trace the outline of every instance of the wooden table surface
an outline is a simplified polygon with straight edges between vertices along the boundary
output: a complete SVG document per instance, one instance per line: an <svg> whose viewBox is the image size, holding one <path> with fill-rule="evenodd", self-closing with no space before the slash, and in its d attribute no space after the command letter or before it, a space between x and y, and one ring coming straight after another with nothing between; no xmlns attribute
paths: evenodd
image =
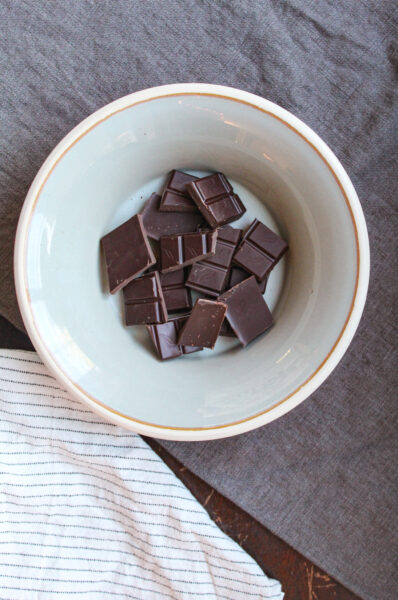
<svg viewBox="0 0 398 600"><path fill-rule="evenodd" d="M223 496L198 477L192 473L170 454L155 440L148 438L143 438L183 482L191 492L206 509L212 518L222 530L232 538L254 558L266 574L279 580L285 593L285 600L358 600L358 596L353 594L267 529L252 517Z"/></svg>
<svg viewBox="0 0 398 600"><path fill-rule="evenodd" d="M358 600L358 596L353 594L267 529L244 511L228 500L191 472L165 450L154 439L144 438L154 451L160 456L204 507L218 526L245 549L257 562L266 574L281 581L286 600ZM6 320L0 317L0 348L10 348L32 350L33 348L28 338L9 324Z"/></svg>

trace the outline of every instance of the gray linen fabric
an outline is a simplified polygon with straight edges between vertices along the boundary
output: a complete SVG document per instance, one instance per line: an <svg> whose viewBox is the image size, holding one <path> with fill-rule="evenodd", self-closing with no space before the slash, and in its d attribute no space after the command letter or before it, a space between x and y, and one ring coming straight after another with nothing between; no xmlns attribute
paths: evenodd
<svg viewBox="0 0 398 600"><path fill-rule="evenodd" d="M325 139L346 167L361 198L370 232L372 269L369 299L359 331L346 357L322 388L292 413L258 431L224 441L188 444L164 443L186 465L363 598L382 600L398 597L398 578L393 575L397 557L396 474L393 469L397 448L394 355L395 314L393 304L394 241L393 217L396 182L397 105L397 12L395 0L351 0L197 1L53 0L47 4L37 0L0 0L0 312L19 327L23 328L15 299L12 275L13 238L20 208L32 178L51 149L74 125L101 106L132 91L159 84L188 81L216 83L239 87L273 100L299 116Z"/></svg>

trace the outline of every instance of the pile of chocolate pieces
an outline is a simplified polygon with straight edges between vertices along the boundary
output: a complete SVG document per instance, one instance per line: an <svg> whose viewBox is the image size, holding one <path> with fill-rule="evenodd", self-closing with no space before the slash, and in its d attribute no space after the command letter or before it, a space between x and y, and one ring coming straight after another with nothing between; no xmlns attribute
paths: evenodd
<svg viewBox="0 0 398 600"><path fill-rule="evenodd" d="M147 200L141 213L134 216L101 239L111 295L123 289L126 326L146 325L159 357L164 360L214 347L219 335L235 337L245 346L272 326L273 318L263 297L269 273L288 249L287 243L256 218L245 232L227 225L241 217L247 211L225 176L220 172L201 178L173 169L161 197L155 193ZM191 290L200 295L192 308Z"/></svg>

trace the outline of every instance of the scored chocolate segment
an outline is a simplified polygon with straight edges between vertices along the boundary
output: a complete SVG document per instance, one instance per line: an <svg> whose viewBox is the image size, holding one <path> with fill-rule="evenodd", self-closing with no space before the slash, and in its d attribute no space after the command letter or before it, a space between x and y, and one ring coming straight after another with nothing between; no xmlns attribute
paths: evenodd
<svg viewBox="0 0 398 600"><path fill-rule="evenodd" d="M227 310L226 317L233 331L236 335L243 346L245 346L250 342L263 333L273 325L273 317L260 291L254 276L251 277L238 284L220 296L219 300L223 302L227 305Z"/></svg>
<svg viewBox="0 0 398 600"><path fill-rule="evenodd" d="M190 288L208 295L217 297L226 287L233 255L242 235L242 230L226 226L218 230L215 254L201 261L195 263L191 269L186 284Z"/></svg>
<svg viewBox="0 0 398 600"><path fill-rule="evenodd" d="M178 340L179 345L202 346L209 348L213 348L219 335L220 331L227 309L227 305L221 301L217 301L202 299L198 299L196 302L191 314L182 328Z"/></svg>
<svg viewBox="0 0 398 600"><path fill-rule="evenodd" d="M136 215L106 235L101 240L101 244L104 254L109 284L110 294L115 293L156 262L156 260L151 248L144 228L142 215Z"/></svg>
<svg viewBox="0 0 398 600"><path fill-rule="evenodd" d="M149 238L159 241L161 236L166 235L179 234L191 232L195 232L199 226L203 225L204 221L203 217L200 213L184 212L161 212L159 209L161 197L157 194L152 194L145 204L141 213L143 218L144 227Z"/></svg>
<svg viewBox="0 0 398 600"><path fill-rule="evenodd" d="M179 317L168 320L168 322L156 325L147 326L147 330L152 340L159 357L163 360L165 360L179 357L184 354L189 354L203 350L203 347L196 347L182 346L177 343L177 339L180 331L187 319L187 317Z"/></svg>
<svg viewBox="0 0 398 600"><path fill-rule="evenodd" d="M160 237L160 259L162 272L174 271L215 254L217 235L217 230L209 232L197 232L180 235L164 236Z"/></svg>
<svg viewBox="0 0 398 600"><path fill-rule="evenodd" d="M174 169L170 174L169 178L162 195L159 208L160 211L171 212L190 212L197 213L198 211L197 207L187 192L185 188L187 184L198 179L198 178L189 174Z"/></svg>
<svg viewBox="0 0 398 600"><path fill-rule="evenodd" d="M125 307L125 320L127 326L142 324L162 323L167 321L168 315L167 309L160 282L159 275L156 271L144 275L130 282L127 286L123 288L123 292Z"/></svg>
<svg viewBox="0 0 398 600"><path fill-rule="evenodd" d="M233 262L250 273L256 276L259 281L263 280L269 273L287 250L288 246L286 242L261 222L255 219L244 236L242 241L233 258Z"/></svg>
<svg viewBox="0 0 398 600"><path fill-rule="evenodd" d="M238 196L234 193L231 185L222 173L216 173L187 184L186 189L211 227L215 228L226 224L238 219L245 213L246 209Z"/></svg>
<svg viewBox="0 0 398 600"><path fill-rule="evenodd" d="M228 288L231 288L243 281L251 276L252 274L239 267L233 266L230 271L230 275L229 279ZM269 275L267 275L260 281L256 281L262 294L264 294L268 280Z"/></svg>
<svg viewBox="0 0 398 600"><path fill-rule="evenodd" d="M192 301L190 289L186 287L185 282L186 276L185 269L178 269L180 270L160 274L160 280L166 305L169 312L184 310L190 310L192 307Z"/></svg>

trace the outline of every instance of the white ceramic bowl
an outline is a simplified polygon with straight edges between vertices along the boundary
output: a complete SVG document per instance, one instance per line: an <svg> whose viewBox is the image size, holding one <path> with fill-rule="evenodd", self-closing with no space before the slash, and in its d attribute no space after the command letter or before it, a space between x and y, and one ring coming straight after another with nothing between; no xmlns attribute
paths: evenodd
<svg viewBox="0 0 398 600"><path fill-rule="evenodd" d="M358 197L345 171L330 149L311 129L287 111L264 99L236 89L203 84L178 84L144 90L119 99L91 115L62 140L43 165L30 188L20 217L15 248L15 275L18 298L25 325L35 347L53 374L70 393L107 419L145 435L176 440L204 440L234 435L268 423L298 405L324 381L344 354L356 330L364 306L369 276L369 250L366 226ZM255 216L264 221L289 241L290 251L271 275L266 296L277 322L271 331L242 350L236 340L220 339L214 352L207 351L164 363L155 358L145 328L126 328L123 324L120 296L112 297L107 292L100 259L99 240L106 233L140 210L149 193L160 190L166 173L173 168L202 172L220 170L229 177L249 210L237 225L247 225Z"/></svg>

